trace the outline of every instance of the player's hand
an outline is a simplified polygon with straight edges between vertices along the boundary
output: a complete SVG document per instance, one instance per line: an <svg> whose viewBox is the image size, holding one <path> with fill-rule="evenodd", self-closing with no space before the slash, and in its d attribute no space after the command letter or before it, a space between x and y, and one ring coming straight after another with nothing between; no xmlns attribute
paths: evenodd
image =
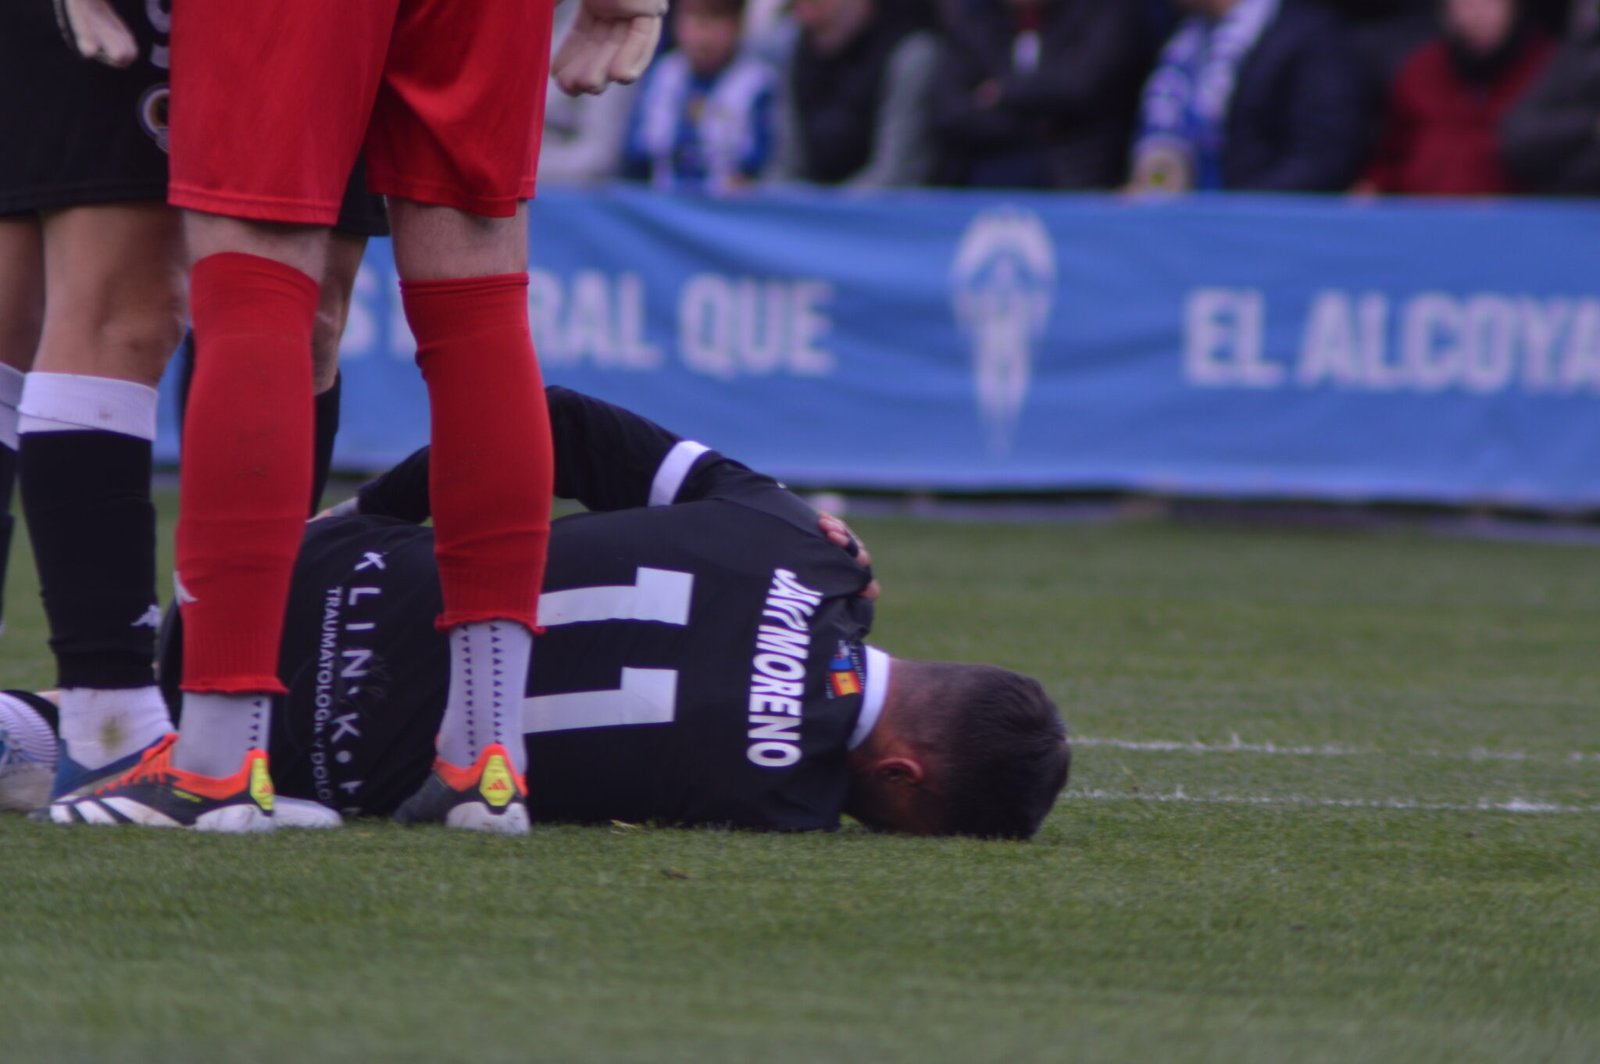
<svg viewBox="0 0 1600 1064"><path fill-rule="evenodd" d="M58 25L69 46L83 57L117 68L127 67L139 57L138 44L130 30L112 9L107 0L53 0Z"/></svg>
<svg viewBox="0 0 1600 1064"><path fill-rule="evenodd" d="M360 513L360 496L356 495L324 509L316 514L308 520L308 524L335 517L346 516Z"/></svg>
<svg viewBox="0 0 1600 1064"><path fill-rule="evenodd" d="M849 553L862 568L870 569L871 557L865 546L853 533L847 524L837 516L824 511L819 513L819 528L830 542ZM882 591L878 580L874 577L869 584L861 593L861 597L876 601Z"/></svg>
<svg viewBox="0 0 1600 1064"><path fill-rule="evenodd" d="M552 72L560 88L569 95L599 94L611 83L632 83L642 76L654 54L662 32L662 19L666 10L666 0L580 0L582 5L552 63Z"/></svg>

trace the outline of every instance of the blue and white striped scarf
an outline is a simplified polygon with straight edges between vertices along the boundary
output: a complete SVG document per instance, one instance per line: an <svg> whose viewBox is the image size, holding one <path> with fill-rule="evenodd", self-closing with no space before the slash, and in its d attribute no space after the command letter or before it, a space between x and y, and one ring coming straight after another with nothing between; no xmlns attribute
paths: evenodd
<svg viewBox="0 0 1600 1064"><path fill-rule="evenodd" d="M1144 90L1135 158L1147 152L1163 152L1186 160L1191 188L1216 189L1223 186L1221 161L1226 138L1227 115L1240 67L1276 15L1281 0L1241 0L1218 21L1195 15L1184 20L1166 44Z"/></svg>

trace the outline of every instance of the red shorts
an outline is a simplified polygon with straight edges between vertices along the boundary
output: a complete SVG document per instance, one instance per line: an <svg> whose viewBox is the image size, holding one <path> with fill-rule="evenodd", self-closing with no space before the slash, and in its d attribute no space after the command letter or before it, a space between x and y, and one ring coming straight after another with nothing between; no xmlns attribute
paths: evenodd
<svg viewBox="0 0 1600 1064"><path fill-rule="evenodd" d="M345 185L359 151L365 147L370 187L374 192L500 218L514 214L518 201L532 197L548 75L553 0L175 0L172 37L171 170L168 199L172 205L241 218L326 225L336 220Z"/></svg>

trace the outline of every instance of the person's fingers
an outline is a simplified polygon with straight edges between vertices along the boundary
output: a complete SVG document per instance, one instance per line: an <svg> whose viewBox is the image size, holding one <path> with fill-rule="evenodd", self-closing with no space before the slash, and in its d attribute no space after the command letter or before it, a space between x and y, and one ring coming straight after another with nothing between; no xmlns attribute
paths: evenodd
<svg viewBox="0 0 1600 1064"><path fill-rule="evenodd" d="M579 32L575 26L565 39L553 65L553 71L559 87L568 95L576 96L597 91L588 72L591 67L590 52L594 45L587 34Z"/></svg>
<svg viewBox="0 0 1600 1064"><path fill-rule="evenodd" d="M851 544L855 542L850 529L842 520L835 515L824 511L819 511L818 518L819 528L833 544L852 553Z"/></svg>
<svg viewBox="0 0 1600 1064"><path fill-rule="evenodd" d="M559 86L569 95L596 94L605 87L607 70L612 52L610 37L615 25L599 22L585 6L578 14L562 45L552 66Z"/></svg>
<svg viewBox="0 0 1600 1064"><path fill-rule="evenodd" d="M582 68L582 81L586 93L599 94L611 83L610 72L612 63L625 37L627 30L627 24L613 21L596 20L593 25L592 45L585 57L585 62Z"/></svg>
<svg viewBox="0 0 1600 1064"><path fill-rule="evenodd" d="M659 18L665 15L667 8L667 0L584 0L584 8L599 19L610 21L626 21L638 18Z"/></svg>
<svg viewBox="0 0 1600 1064"><path fill-rule="evenodd" d="M632 83L644 74L654 56L662 31L660 14L666 6L661 0L584 0L584 5L552 62L552 71L560 88L570 95L599 93L612 83Z"/></svg>
<svg viewBox="0 0 1600 1064"><path fill-rule="evenodd" d="M138 44L126 25L104 0L59 0L57 14L70 32L77 50L83 57L120 68L128 66L138 58Z"/></svg>
<svg viewBox="0 0 1600 1064"><path fill-rule="evenodd" d="M575 64L574 54L583 46L575 24L564 36L552 60L551 67L552 74L561 90L570 95L578 95L581 91L572 80L571 71ZM581 13L576 17L579 22L583 17Z"/></svg>
<svg viewBox="0 0 1600 1064"><path fill-rule="evenodd" d="M871 568L871 555L862 542L842 519L826 511L818 511L818 526L829 542L850 554L857 564L864 568ZM875 578L862 593L863 597L874 600L878 599L881 589Z"/></svg>
<svg viewBox="0 0 1600 1064"><path fill-rule="evenodd" d="M634 18L623 24L624 30L622 42L608 69L608 75L612 81L623 84L631 84L643 75L653 58L662 33L662 18L653 16Z"/></svg>

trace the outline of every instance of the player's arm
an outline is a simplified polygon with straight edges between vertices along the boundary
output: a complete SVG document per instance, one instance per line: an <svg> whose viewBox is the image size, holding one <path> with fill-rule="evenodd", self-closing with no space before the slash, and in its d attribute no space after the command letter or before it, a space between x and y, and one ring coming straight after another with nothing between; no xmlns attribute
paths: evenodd
<svg viewBox="0 0 1600 1064"><path fill-rule="evenodd" d="M555 495L578 501L592 511L606 511L690 501L714 496L781 490L776 482L695 442L686 440L641 416L605 401L554 385L546 389L555 455ZM429 448L424 447L361 489L355 499L334 508L335 513L359 512L420 522L432 515L428 486Z"/></svg>
<svg viewBox="0 0 1600 1064"><path fill-rule="evenodd" d="M712 498L743 500L803 528L813 529L851 556L870 577L861 597L876 600L881 588L870 575L870 555L845 522L832 514L820 514L777 481L694 441L683 438L637 414L604 401L566 389L549 388L549 398L557 467L557 495L582 501L589 510L612 510L683 503Z"/></svg>
<svg viewBox="0 0 1600 1064"><path fill-rule="evenodd" d="M430 447L424 446L381 475L361 486L355 496L330 508L324 516L339 516L357 513L391 517L420 524L431 517L431 501L429 487Z"/></svg>
<svg viewBox="0 0 1600 1064"><path fill-rule="evenodd" d="M606 511L689 502L705 498L781 489L777 482L693 440L689 440L630 410L569 389L555 387L548 389L556 463L556 495L578 501L591 511Z"/></svg>

